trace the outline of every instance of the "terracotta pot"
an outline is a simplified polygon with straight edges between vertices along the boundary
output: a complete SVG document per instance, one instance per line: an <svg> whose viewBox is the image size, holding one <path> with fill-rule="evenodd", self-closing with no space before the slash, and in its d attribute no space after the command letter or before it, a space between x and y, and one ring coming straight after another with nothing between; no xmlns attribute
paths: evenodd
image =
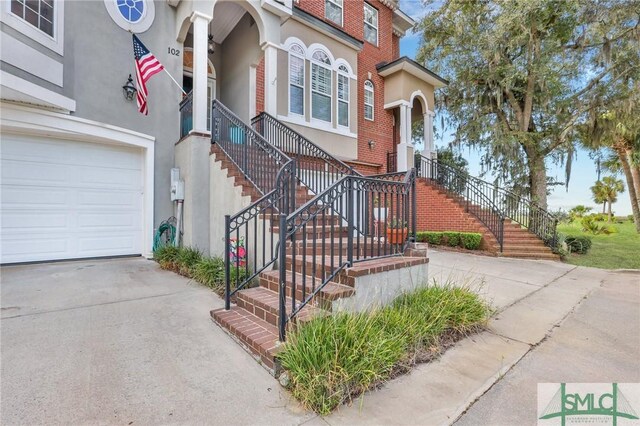
<svg viewBox="0 0 640 426"><path fill-rule="evenodd" d="M406 241L408 234L408 228L387 228L386 232L387 234L387 239L390 244L402 244Z"/></svg>

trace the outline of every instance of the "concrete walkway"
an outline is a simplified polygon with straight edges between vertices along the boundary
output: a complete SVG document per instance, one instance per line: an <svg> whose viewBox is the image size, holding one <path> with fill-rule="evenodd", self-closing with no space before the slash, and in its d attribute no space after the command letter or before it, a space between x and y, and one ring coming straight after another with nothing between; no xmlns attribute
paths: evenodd
<svg viewBox="0 0 640 426"><path fill-rule="evenodd" d="M386 425L442 425L454 423L478 398L477 415L473 409L460 421L470 425L533 424L531 413L535 414L535 382L531 379L524 388L511 388L513 400L529 405L521 408L530 415L509 417L511 406L497 394L483 405L483 395L508 372L521 370L519 361L552 333L560 333L563 322L583 300L605 285L610 286L617 298L625 298L628 292L637 294L640 290L640 275L573 266L551 261L536 261L486 257L463 254L431 251L430 276L440 283L450 282L473 287L496 308L497 312L489 324L489 330L461 341L435 362L418 366L408 375L393 380L379 390L367 394L353 406L342 408L328 417L312 419L318 424L343 425L367 424ZM614 352L621 352L627 363L620 365L619 372L626 371L627 382L638 376L638 362L633 362L640 354L640 345L634 338L620 346L618 336L601 335L603 328L620 326L620 333L637 333L640 308L637 298L630 298L626 304L606 308L610 315L613 309L620 308L623 312L590 332L600 335L596 352L588 344L573 348L585 362L581 381L598 381L605 376L594 373L598 366L607 365ZM541 361L543 371L550 372L564 359L563 354L557 353ZM534 380L546 382L562 380L568 376L559 373L552 376L541 376ZM555 345L562 347L565 337L560 334ZM609 306L605 298L599 305ZM579 331L573 329L573 339ZM593 367L586 362L590 357ZM587 311L586 316L596 315ZM601 312L598 318L607 316Z"/></svg>
<svg viewBox="0 0 640 426"><path fill-rule="evenodd" d="M427 425L450 424L458 419L461 424L502 424L529 423L535 413L535 383L543 381L640 381L634 356L640 355L638 339L623 339L624 334L638 336L640 276L579 267L548 261L525 261L431 251L430 275L437 281L471 285L497 309L489 330L461 341L434 363L418 366L411 374L395 379L352 406L344 407L325 419L303 411L264 369L209 320L208 310L223 306L222 300L207 289L173 273L160 270L155 263L141 259L130 259L72 262L2 268L1 381L0 424L154 424L158 423L241 424L416 424ZM503 401L523 406L519 413L496 409ZM577 371L560 362L568 357L576 359Z"/></svg>

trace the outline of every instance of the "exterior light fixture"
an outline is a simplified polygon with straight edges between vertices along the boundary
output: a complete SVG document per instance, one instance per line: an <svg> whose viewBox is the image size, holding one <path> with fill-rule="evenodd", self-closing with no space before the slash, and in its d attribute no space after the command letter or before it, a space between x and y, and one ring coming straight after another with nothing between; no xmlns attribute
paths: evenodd
<svg viewBox="0 0 640 426"><path fill-rule="evenodd" d="M368 145L370 149L374 149L376 144L374 140L369 140L368 143Z"/></svg>
<svg viewBox="0 0 640 426"><path fill-rule="evenodd" d="M129 100L127 101L132 101L136 95L137 91L137 90L133 82L131 74L129 74L128 79L124 86L122 86L125 99Z"/></svg>
<svg viewBox="0 0 640 426"><path fill-rule="evenodd" d="M208 53L210 54L214 54L214 49L215 45L214 44L213 36L214 35L210 34L208 36Z"/></svg>

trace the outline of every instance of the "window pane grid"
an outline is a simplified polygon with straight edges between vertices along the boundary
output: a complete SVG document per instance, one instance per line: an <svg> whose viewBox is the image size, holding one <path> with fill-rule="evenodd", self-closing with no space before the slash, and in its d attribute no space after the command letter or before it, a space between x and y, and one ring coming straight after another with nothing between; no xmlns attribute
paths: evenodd
<svg viewBox="0 0 640 426"><path fill-rule="evenodd" d="M349 125L349 77L345 75L338 74L338 125L348 127Z"/></svg>
<svg viewBox="0 0 640 426"><path fill-rule="evenodd" d="M343 0L325 0L325 18L335 23L340 26L344 25L343 24Z"/></svg>
<svg viewBox="0 0 640 426"><path fill-rule="evenodd" d="M290 84L289 91L289 112L304 116L304 71L305 63L303 58L289 54L289 80ZM293 46L291 50L294 51L301 50L300 46Z"/></svg>
<svg viewBox="0 0 640 426"><path fill-rule="evenodd" d="M373 120L374 114L374 90L373 85L368 79L364 84L364 89L365 119Z"/></svg>
<svg viewBox="0 0 640 426"><path fill-rule="evenodd" d="M53 36L54 6L53 0L45 1L47 0L11 0L11 12L27 22L50 36Z"/></svg>
<svg viewBox="0 0 640 426"><path fill-rule="evenodd" d="M366 3L364 5L364 36L367 41L373 44L378 45L378 11L374 8Z"/></svg>

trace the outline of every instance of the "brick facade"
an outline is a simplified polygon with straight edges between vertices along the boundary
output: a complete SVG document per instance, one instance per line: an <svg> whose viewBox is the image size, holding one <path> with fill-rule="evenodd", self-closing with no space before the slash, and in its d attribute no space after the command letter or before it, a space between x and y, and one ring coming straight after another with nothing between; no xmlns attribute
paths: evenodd
<svg viewBox="0 0 640 426"><path fill-rule="evenodd" d="M383 62L391 62L399 57L399 37L393 35L393 11L378 0L369 0L366 2L378 10L378 47L364 40L363 50L358 55L357 91L358 95L358 160L369 163L380 165L380 171L386 171L386 160L387 152L394 151L394 116L392 110L384 110L384 79L378 75L376 65ZM306 12L343 31L357 39L363 41L364 33L364 1L344 0L343 27L337 25L325 18L325 0L300 0L294 4ZM364 116L364 84L365 80L371 80L374 85L374 121L366 120ZM375 141L375 148L370 148L369 141Z"/></svg>
<svg viewBox="0 0 640 426"><path fill-rule="evenodd" d="M256 115L264 111L265 82L265 59L263 55L256 69Z"/></svg>

